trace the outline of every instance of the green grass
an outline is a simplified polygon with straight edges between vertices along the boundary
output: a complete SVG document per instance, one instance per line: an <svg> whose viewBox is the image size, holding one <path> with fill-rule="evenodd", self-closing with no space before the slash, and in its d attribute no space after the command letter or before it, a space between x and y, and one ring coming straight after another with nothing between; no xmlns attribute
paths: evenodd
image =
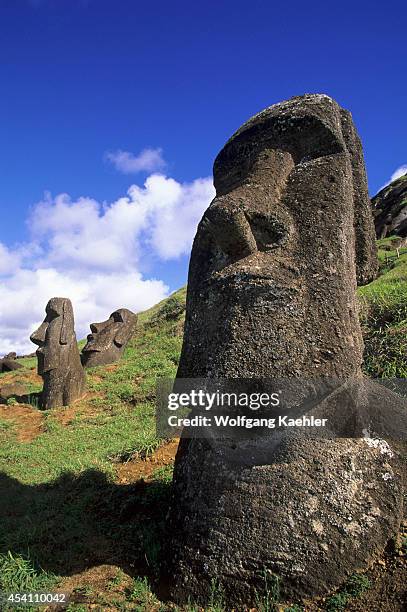
<svg viewBox="0 0 407 612"><path fill-rule="evenodd" d="M138 323L145 324L150 323L152 319L154 323L154 321L160 311L164 310L164 314L168 309L168 301L172 302L176 306L185 304L187 287L182 287L167 298L163 300L149 309L143 312L138 314Z"/></svg>
<svg viewBox="0 0 407 612"><path fill-rule="evenodd" d="M371 582L365 575L359 574L352 574L347 581L341 590L326 600L326 608L327 612L340 612L344 610L351 599L360 597L363 593L371 587Z"/></svg>
<svg viewBox="0 0 407 612"><path fill-rule="evenodd" d="M358 288L358 293L360 302L361 320L365 344L365 351L364 370L370 376L376 378L407 378L407 253L396 260L391 269L381 267L381 274L375 281L364 287ZM386 239L379 242L379 257L383 252L380 246L390 239Z"/></svg>
<svg viewBox="0 0 407 612"><path fill-rule="evenodd" d="M132 610L139 612L143 612L157 606L159 603L156 597L152 594L150 585L149 584L147 578L136 578L133 582L132 586L128 590L127 599L131 602L133 602L137 605Z"/></svg>
<svg viewBox="0 0 407 612"><path fill-rule="evenodd" d="M263 586L263 594L256 597L256 607L259 612L274 612L276 606L280 601L280 578L276 575L264 571L262 576Z"/></svg>
<svg viewBox="0 0 407 612"><path fill-rule="evenodd" d="M48 592L54 588L58 577L37 567L28 556L24 557L19 555L13 555L10 551L6 554L0 554L0 593L8 594L18 592L36 592L43 591ZM2 608L5 612L11 610L24 610L27 612L33 610L38 610L36 606L13 606L3 603Z"/></svg>
<svg viewBox="0 0 407 612"><path fill-rule="evenodd" d="M175 328L179 323L180 316L163 318L158 326L150 323L151 317L160 310L156 308L141 316L141 322L121 361L113 368L98 367L88 371L88 386L91 397L79 402L70 422L63 425L58 419L59 411L43 411L44 432L30 442L16 443L14 422L2 420L0 426L0 553L7 562L9 582L3 586L14 584L22 588L27 584L20 566L25 558L33 569L32 577L47 582L51 576L66 575L102 563L139 567L139 571L155 576L158 570L166 511L171 487L171 467L157 469L151 482L142 487L135 485L121 485L115 482L117 462L134 456L145 457L162 443L155 432L155 386L157 376L175 376L182 338ZM24 382L28 369L24 368L8 375L7 380ZM134 600L131 609L135 610L143 604ZM72 609L80 609L80 605L72 604Z"/></svg>
<svg viewBox="0 0 407 612"><path fill-rule="evenodd" d="M155 386L157 377L172 377L176 373L182 337L170 333L174 322L165 322L158 328L148 326L150 316L144 316L144 323L126 350L123 358L116 369L108 370L102 366L91 369L88 374L88 388L97 395L82 412L78 409L78 414L68 426L60 424L52 411L44 411L46 432L31 442L17 445L12 436L1 436L0 441L0 470L22 483L33 484L49 482L68 472L77 474L89 469L97 469L110 477L115 470L111 459L138 454L144 456L156 449L160 442L155 433ZM13 376L13 380L17 380L17 371Z"/></svg>
<svg viewBox="0 0 407 612"><path fill-rule="evenodd" d="M21 589L31 580L33 585L56 585L59 577L105 563L131 569L131 576L139 574L120 596L115 591L121 588L121 574L110 580L105 593L117 598L117 609L144 610L148 604L152 610L164 610L151 591L150 583L154 583L159 571L165 519L171 492L172 466L158 467L149 483L122 484L115 481L118 463L134 458L145 458L163 443L155 431L155 386L157 377L174 377L177 368L182 341L181 330L186 289L184 288L139 316L137 331L120 362L111 368L101 366L87 371L89 398L79 402L70 422L62 425L58 418L59 411L42 411L44 432L30 442L16 442L16 422L0 420L0 569L3 590L12 586ZM402 256L390 270L381 265L381 276L371 284L358 290L361 306L361 317L366 346L365 371L372 376L406 376L407 272L407 256ZM362 577L358 576L328 600L329 610L342 610L348 600L369 587L360 583ZM279 584L272 581L267 586L265 599L259 599L258 606L262 611L273 610L279 598ZM222 590L214 584L208 611L220 612L226 609ZM8 374L7 381L23 382L35 360L22 360L25 369ZM29 382L33 409L40 385ZM199 609L192 603L181 610L191 612ZM86 609L80 604L71 604L71 610ZM302 609L294 605L285 610L295 612ZM105 604L102 596L99 605L112 605L112 598ZM379 256L384 262L383 251L379 248ZM97 596L87 590L89 597Z"/></svg>
<svg viewBox="0 0 407 612"><path fill-rule="evenodd" d="M15 425L13 421L6 420L0 419L0 433L3 432L9 432L14 429Z"/></svg>

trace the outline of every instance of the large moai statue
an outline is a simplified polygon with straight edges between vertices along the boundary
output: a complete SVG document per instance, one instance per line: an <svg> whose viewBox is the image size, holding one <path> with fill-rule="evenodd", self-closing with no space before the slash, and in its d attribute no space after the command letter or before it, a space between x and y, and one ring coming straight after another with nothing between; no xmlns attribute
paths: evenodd
<svg viewBox="0 0 407 612"><path fill-rule="evenodd" d="M86 344L82 351L82 362L85 367L91 367L113 363L119 360L123 353L125 348L133 333L137 322L137 315L127 309L124 308L114 311L106 321L99 323L92 323L90 326L92 333L88 335Z"/></svg>
<svg viewBox="0 0 407 612"><path fill-rule="evenodd" d="M38 363L38 373L43 379L43 389L41 401L41 405L45 409L67 406L84 395L85 391L85 375L81 364L74 326L74 319L72 305L69 299L56 297L49 300L46 307L46 317L41 325L30 337L31 341L39 347L36 352Z"/></svg>
<svg viewBox="0 0 407 612"><path fill-rule="evenodd" d="M377 269L373 228L362 151L350 114L326 95L304 95L268 108L247 121L230 139L217 157L213 168L216 195L199 224L193 246L189 271L185 333L177 378L228 379L286 379L331 378L345 380L360 380L363 348L356 298L357 279L362 284L374 279ZM170 539L167 568L172 597L179 601L207 598L213 581L220 584L233 605L253 603L265 590L264 574L279 576L284 594L301 597L323 594L339 586L349 573L365 566L386 543L399 525L402 496L399 481L390 463L393 455L387 444L377 445L369 439L308 439L290 434L276 442L266 434L256 438L237 440L181 437L175 464L173 500L168 523ZM341 401L338 394L333 402L340 419Z"/></svg>
<svg viewBox="0 0 407 612"><path fill-rule="evenodd" d="M309 95L276 105L258 114L240 128L221 151L214 164L214 181L217 195L201 220L193 246L189 273L185 336L178 376L246 377L316 375L350 376L359 371L362 361L362 343L356 304L356 278L368 282L373 279L377 270L373 222L369 204L363 160L350 115L327 96Z"/></svg>

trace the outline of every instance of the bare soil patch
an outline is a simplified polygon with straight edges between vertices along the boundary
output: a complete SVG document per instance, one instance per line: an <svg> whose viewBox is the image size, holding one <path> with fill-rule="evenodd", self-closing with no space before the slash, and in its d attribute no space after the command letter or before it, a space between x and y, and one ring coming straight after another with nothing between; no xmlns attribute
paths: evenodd
<svg viewBox="0 0 407 612"><path fill-rule="evenodd" d="M179 440L175 439L167 444L162 446L144 460L139 459L135 459L119 465L117 468L117 481L121 484L128 484L136 482L141 479L148 480L154 473L157 469L164 466L171 465L174 461L178 446Z"/></svg>
<svg viewBox="0 0 407 612"><path fill-rule="evenodd" d="M19 404L17 405L0 405L0 419L8 421L15 425L15 433L19 442L29 442L34 439L42 433L44 429L44 418L41 412L31 406L23 404Z"/></svg>

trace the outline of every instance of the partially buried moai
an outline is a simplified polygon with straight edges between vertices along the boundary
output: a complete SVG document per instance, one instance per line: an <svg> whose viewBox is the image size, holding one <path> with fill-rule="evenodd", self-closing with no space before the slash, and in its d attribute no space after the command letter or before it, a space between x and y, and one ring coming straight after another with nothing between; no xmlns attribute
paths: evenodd
<svg viewBox="0 0 407 612"><path fill-rule="evenodd" d="M43 389L41 401L41 405L45 409L67 406L84 395L85 389L85 375L81 363L74 326L74 319L72 305L69 299L56 297L49 300L46 307L46 316L42 324L30 337L31 341L39 347L36 352L38 363L38 373L43 377Z"/></svg>
<svg viewBox="0 0 407 612"><path fill-rule="evenodd" d="M124 350L134 331L137 321L137 315L124 307L113 312L106 321L98 323L92 323L90 326L92 333L87 336L87 343L83 349L81 358L84 367L91 367L113 363L119 360L122 355Z"/></svg>
<svg viewBox="0 0 407 612"><path fill-rule="evenodd" d="M350 114L326 95L304 95L268 108L247 121L229 140L216 159L213 170L216 195L199 224L193 246L189 271L185 333L177 378L307 380L311 378L361 380L363 345L356 301L356 286L371 281L377 272L374 232L361 145ZM180 602L191 598L207 602L213 583L220 583L231 605L253 604L267 592L276 575L287 598L320 595L339 586L350 573L368 564L376 551L383 549L399 523L402 493L390 466L391 450L383 443L382 452L367 440L308 439L289 434L276 438L266 434L250 439L181 438L175 464L173 500L169 517L168 579L172 597ZM327 410L341 418L343 394L333 394ZM351 396L352 407L359 401Z"/></svg>

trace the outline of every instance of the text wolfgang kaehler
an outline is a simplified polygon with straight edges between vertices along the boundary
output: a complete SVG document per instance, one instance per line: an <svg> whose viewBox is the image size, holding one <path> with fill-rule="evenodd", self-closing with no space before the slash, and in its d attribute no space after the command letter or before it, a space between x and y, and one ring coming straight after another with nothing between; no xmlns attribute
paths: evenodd
<svg viewBox="0 0 407 612"><path fill-rule="evenodd" d="M168 398L168 411L176 411L180 408L186 408L199 409L206 412L227 407L243 409L247 408L253 411L263 408L276 408L280 406L282 392L266 393L227 393L218 391L212 392L201 390L192 390L187 393L169 393ZM292 418L287 415L280 415L276 417L261 417L257 418L245 415L215 414L213 416L204 414L195 414L191 416L179 416L171 413L168 417L168 426L177 428L184 427L190 428L215 427L219 428L228 427L233 427L250 429L259 427L273 429L280 427L325 427L327 422L326 418L317 418L313 416L303 416L296 418Z"/></svg>

